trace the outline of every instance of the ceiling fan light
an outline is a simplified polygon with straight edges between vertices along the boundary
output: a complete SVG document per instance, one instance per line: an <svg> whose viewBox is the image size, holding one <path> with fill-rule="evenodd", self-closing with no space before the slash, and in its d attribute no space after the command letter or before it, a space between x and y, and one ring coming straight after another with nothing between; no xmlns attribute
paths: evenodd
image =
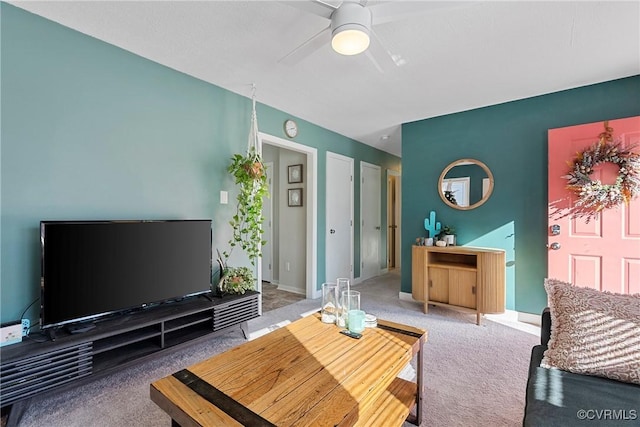
<svg viewBox="0 0 640 427"><path fill-rule="evenodd" d="M332 41L331 44L334 51L343 55L355 55L364 52L368 47L370 43L370 38L368 32L359 25L345 25L333 31Z"/></svg>
<svg viewBox="0 0 640 427"><path fill-rule="evenodd" d="M333 12L331 19L332 48L337 52L343 55L355 55L364 52L369 46L370 40L369 35L372 21L371 12L360 3L353 1L344 1L338 9Z"/></svg>

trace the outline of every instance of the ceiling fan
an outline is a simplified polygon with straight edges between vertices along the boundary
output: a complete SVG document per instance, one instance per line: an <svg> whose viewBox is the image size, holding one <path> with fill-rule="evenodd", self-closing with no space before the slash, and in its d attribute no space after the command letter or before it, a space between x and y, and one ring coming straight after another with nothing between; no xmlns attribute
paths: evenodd
<svg viewBox="0 0 640 427"><path fill-rule="evenodd" d="M387 50L374 31L373 27L380 24L397 21L403 18L447 5L451 6L451 2L413 1L384 1L369 5L367 0L345 0L336 6L322 0L309 0L305 1L281 1L288 5L325 18L330 21L329 25L313 36L278 61L287 65L292 65L300 61L325 45L330 43L334 51L343 55L356 55L364 52L381 73L390 66L402 66L405 62L402 57Z"/></svg>

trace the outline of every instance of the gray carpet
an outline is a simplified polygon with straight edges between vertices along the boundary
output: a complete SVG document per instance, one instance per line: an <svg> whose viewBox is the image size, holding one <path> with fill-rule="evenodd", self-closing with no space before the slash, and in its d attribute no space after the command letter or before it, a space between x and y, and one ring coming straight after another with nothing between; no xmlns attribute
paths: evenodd
<svg viewBox="0 0 640 427"><path fill-rule="evenodd" d="M424 354L426 371L425 426L521 426L524 404L524 397L530 349L540 340L536 336L487 320L480 326L475 326L475 316L435 307L426 315L422 314L420 303L398 300L399 278L398 274L390 273L354 286L362 292L362 308L378 317L427 329L429 334ZM244 342L239 329L206 342L190 346L174 353L124 370L69 391L48 396L31 405L21 420L20 427L144 426L170 426L170 418L149 399L149 383ZM249 322L250 332L262 331L266 328L275 328L277 323L296 320L303 313L320 308L319 300L304 300L293 304L267 312L260 318ZM415 374L410 367L403 375L410 377Z"/></svg>

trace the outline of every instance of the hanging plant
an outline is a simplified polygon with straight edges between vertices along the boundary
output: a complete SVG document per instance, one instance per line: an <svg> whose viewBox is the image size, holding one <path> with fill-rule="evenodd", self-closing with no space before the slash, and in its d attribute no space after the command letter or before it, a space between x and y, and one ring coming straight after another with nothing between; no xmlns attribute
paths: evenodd
<svg viewBox="0 0 640 427"><path fill-rule="evenodd" d="M262 226L263 218L262 214L263 198L269 196L266 169L259 153L256 152L255 148L251 147L245 156L237 154L232 157L232 161L227 171L235 178L235 183L241 188L237 197L236 213L229 222L233 230L232 238L229 240L230 250L223 252L225 260L225 266L233 248L238 246L247 254L251 264L255 266L255 259L261 255L261 247L267 242L262 239Z"/></svg>
<svg viewBox="0 0 640 427"><path fill-rule="evenodd" d="M239 187L239 193L237 197L236 211L229 223L232 228L232 236L229 242L229 249L218 253L217 261L220 267L220 277L218 281L218 290L222 293L244 294L248 290L254 289L256 283L252 270L247 267L229 267L227 263L234 249L239 246L247 255L251 264L255 268L255 261L261 254L261 248L267 242L262 239L262 219L263 197L269 197L269 193L266 169L259 151L258 131L256 110L255 89L255 84L253 90L251 126L247 151L245 155L239 154L233 155L227 170L233 177L235 182Z"/></svg>
<svg viewBox="0 0 640 427"><path fill-rule="evenodd" d="M565 215L574 218L586 218L587 223L598 215L601 210L617 207L622 204L627 204L640 193L640 154L632 152L633 146L621 147L621 141L614 142L612 136L613 130L605 120L604 124L605 130L599 137L599 141L577 155L573 161L568 162L571 169L568 174L562 177L568 180L567 189L571 190L578 198L569 212ZM613 184L604 184L599 180L592 180L590 176L595 166L606 162L613 163L619 167L617 178Z"/></svg>

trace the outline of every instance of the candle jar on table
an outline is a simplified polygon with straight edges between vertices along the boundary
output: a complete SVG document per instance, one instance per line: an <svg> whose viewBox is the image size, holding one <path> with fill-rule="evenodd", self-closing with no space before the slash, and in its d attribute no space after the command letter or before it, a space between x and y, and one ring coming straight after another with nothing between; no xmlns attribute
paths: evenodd
<svg viewBox="0 0 640 427"><path fill-rule="evenodd" d="M347 311L342 309L342 292L350 290L350 282L348 278L336 278L337 292L338 314L335 323L342 328L346 328L347 320Z"/></svg>
<svg viewBox="0 0 640 427"><path fill-rule="evenodd" d="M348 322L348 318L350 310L360 310L360 291L347 290L342 292L341 305L341 311L342 315L345 320L345 327L349 328Z"/></svg>
<svg viewBox="0 0 640 427"><path fill-rule="evenodd" d="M322 295L321 318L322 323L336 323L336 319L338 314L338 310L339 306L338 301L337 285L334 283L322 283Z"/></svg>

